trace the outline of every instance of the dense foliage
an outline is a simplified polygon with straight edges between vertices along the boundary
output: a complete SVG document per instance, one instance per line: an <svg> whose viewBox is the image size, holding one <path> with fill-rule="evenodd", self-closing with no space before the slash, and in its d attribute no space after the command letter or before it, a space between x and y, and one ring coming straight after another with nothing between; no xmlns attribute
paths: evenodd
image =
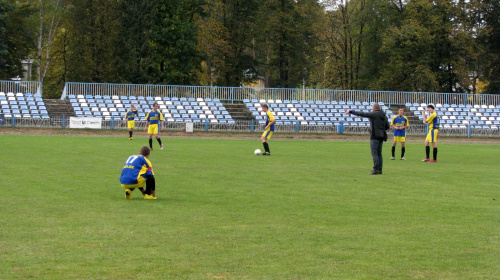
<svg viewBox="0 0 500 280"><path fill-rule="evenodd" d="M153 1L61 0L0 0L0 79L8 79L22 74L21 60L30 57L35 59L33 79L42 81L47 92L57 95L66 81L91 82L172 84L239 86L262 80L267 87L295 87L452 92L477 92L500 93L500 5L498 0L245 0L163 0Z"/></svg>

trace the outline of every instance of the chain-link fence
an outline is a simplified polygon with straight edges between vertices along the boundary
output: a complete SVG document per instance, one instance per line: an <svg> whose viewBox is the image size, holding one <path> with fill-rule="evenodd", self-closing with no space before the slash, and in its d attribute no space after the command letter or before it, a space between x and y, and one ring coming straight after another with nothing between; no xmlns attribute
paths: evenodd
<svg viewBox="0 0 500 280"><path fill-rule="evenodd" d="M341 134L369 134L369 126L326 125L303 125L298 122L285 125L275 125L275 133L290 133ZM265 126L253 121L237 121L231 124L212 123L208 122L193 123L193 132L213 132L260 133L264 130ZM70 122L69 117L51 117L48 119L16 118L3 118L0 114L0 126L22 128L57 128L70 129ZM444 136L463 137L500 137L500 133L498 129L479 129L468 127L440 129L440 135ZM108 130L127 130L127 125L123 121L113 120L102 120L101 129ZM412 124L406 131L407 135L424 136L427 132L427 125L423 124ZM176 122L165 122L165 126L161 130L172 131L186 131L186 123ZM143 130L146 124L144 121L136 121L136 130ZM392 128L388 133L392 136Z"/></svg>

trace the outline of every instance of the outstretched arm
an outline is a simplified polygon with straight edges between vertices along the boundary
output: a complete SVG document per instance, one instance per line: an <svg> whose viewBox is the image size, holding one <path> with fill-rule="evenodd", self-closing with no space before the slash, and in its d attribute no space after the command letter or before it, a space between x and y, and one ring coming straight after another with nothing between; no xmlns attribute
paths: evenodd
<svg viewBox="0 0 500 280"><path fill-rule="evenodd" d="M352 110L348 110L347 109L346 114L351 114L356 115L361 117L370 118L374 118L378 117L378 114L375 112L361 112Z"/></svg>

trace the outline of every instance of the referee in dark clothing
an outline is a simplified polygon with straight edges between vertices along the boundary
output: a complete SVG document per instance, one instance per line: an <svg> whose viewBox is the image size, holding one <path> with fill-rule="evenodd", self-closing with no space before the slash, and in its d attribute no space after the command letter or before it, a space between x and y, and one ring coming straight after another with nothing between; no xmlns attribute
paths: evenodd
<svg viewBox="0 0 500 280"><path fill-rule="evenodd" d="M383 161L382 154L382 145L384 141L387 141L387 135L386 131L389 127L388 120L386 115L384 111L380 109L380 105L376 102L372 107L372 112L368 113L350 110L346 110L346 114L351 114L370 119L370 140L371 152L373 159L374 166L372 171L369 175L375 175L382 174Z"/></svg>

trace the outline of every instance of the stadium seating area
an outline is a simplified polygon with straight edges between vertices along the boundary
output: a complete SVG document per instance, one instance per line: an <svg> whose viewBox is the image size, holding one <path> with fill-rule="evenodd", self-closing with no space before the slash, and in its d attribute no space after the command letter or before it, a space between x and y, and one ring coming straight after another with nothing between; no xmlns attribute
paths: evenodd
<svg viewBox="0 0 500 280"><path fill-rule="evenodd" d="M208 119L210 123L232 124L236 123L219 99L154 97L130 96L70 95L68 97L77 117L101 117L107 120L113 119L122 120L131 103L139 107L138 120L143 120L154 102L158 102L160 111L164 114L166 122L188 122L201 123ZM371 111L371 103L365 102L324 101L270 100L244 99L244 103L260 125L265 124L264 115L260 104L267 103L275 115L278 124L293 125L298 122L302 125L330 126L342 123L346 126L369 127L369 119L346 115L345 110ZM475 129L486 129L497 130L500 126L500 105L477 105L435 104L436 110L440 116L442 129L460 129L467 128L469 124ZM0 92L0 112L7 118L12 117L26 119L50 119L43 98L38 94L5 92ZM422 111L426 109L427 103L408 103L404 105L415 115L423 121ZM388 114L389 120L395 115L384 103L379 103Z"/></svg>
<svg viewBox="0 0 500 280"><path fill-rule="evenodd" d="M154 102L159 103L159 109L164 115L166 122L189 122L200 123L208 119L210 123L234 123L234 121L229 113L218 99L189 98L165 97L119 96L81 95L69 95L68 98L77 116L82 117L102 117L108 120L113 119L121 121L132 103L139 109L137 120L144 120L147 113L151 109Z"/></svg>
<svg viewBox="0 0 500 280"><path fill-rule="evenodd" d="M345 110L367 111L371 111L372 105L367 102L322 101L272 100L262 100L252 99L254 100L245 99L244 102L260 124L265 124L264 115L261 106L262 103L267 103L274 114L278 124L295 124L298 120L301 125L312 125L325 126L338 125L342 123L347 126L369 127L369 119L359 117L352 115L350 116L345 114ZM387 112L389 120L393 117L393 113L384 103L380 103L383 109Z"/></svg>
<svg viewBox="0 0 500 280"><path fill-rule="evenodd" d="M442 129L468 128L469 123L473 129L490 129L497 130L500 125L500 105L495 106L493 105L472 105L440 104L435 104L435 108L438 114L441 118ZM423 121L423 115L420 113L427 108L427 104L407 103L406 106L417 116Z"/></svg>
<svg viewBox="0 0 500 280"><path fill-rule="evenodd" d="M8 93L0 92L0 113L3 113L6 118L12 118L10 117L29 119L50 119L45 104L42 98L39 94L35 94L27 93L26 94L9 92Z"/></svg>

